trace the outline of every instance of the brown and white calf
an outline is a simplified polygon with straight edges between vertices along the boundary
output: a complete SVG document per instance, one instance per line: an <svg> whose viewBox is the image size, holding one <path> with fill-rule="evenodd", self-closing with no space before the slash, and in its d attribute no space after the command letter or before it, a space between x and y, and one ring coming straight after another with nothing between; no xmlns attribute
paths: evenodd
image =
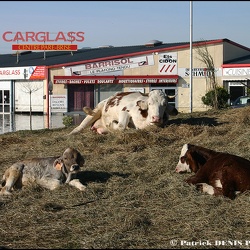
<svg viewBox="0 0 250 250"><path fill-rule="evenodd" d="M241 193L247 190L250 190L250 161L246 159L239 156L227 153L219 152L203 147L190 144L185 144L182 148L178 163L175 169L175 171L179 173L188 172L194 172L195 174L187 179L186 180L187 183L196 185L198 189L202 191L211 195L221 195L234 199L238 193Z"/></svg>
<svg viewBox="0 0 250 250"><path fill-rule="evenodd" d="M3 176L2 181L0 194L9 195L15 189L21 189L22 187L34 182L43 187L52 190L58 187L64 183L68 183L68 184L77 188L82 191L84 191L86 187L79 181L81 180L75 178L75 174L80 171L83 166L85 162L84 158L79 151L75 149L70 147L63 152L62 156L26 159L15 163L6 170Z"/></svg>

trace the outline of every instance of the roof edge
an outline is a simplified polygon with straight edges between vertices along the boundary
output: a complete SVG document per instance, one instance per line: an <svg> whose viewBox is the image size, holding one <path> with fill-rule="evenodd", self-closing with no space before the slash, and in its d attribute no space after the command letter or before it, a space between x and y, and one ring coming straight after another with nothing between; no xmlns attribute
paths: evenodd
<svg viewBox="0 0 250 250"><path fill-rule="evenodd" d="M174 46L173 47L165 48L156 48L152 50L137 52L130 53L126 54L122 54L115 56L111 56L86 60L79 61L75 62L58 64L46 66L49 68L58 68L70 66L79 65L89 63L93 63L93 62L110 60L127 57L130 57L139 55L152 54L157 52L177 50L178 49L182 49L189 48L191 43L187 42L187 44ZM246 50L250 52L250 48L248 48L244 46L225 38L223 39L218 39L206 41L199 41L193 42L193 47L201 46L204 45L217 44L221 43L226 42Z"/></svg>

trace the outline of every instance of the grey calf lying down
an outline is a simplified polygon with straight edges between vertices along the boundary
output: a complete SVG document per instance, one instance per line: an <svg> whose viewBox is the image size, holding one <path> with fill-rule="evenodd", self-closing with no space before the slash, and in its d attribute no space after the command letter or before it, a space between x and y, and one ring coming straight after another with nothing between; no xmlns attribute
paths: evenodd
<svg viewBox="0 0 250 250"><path fill-rule="evenodd" d="M63 152L62 156L55 157L51 157L37 158L28 159L15 163L10 167L6 170L3 176L0 188L1 188L0 195L10 195L14 189L20 189L25 186L31 183L36 183L41 186L48 189L52 190L57 188L64 183L68 183L68 184L77 188L82 191L84 191L86 187L81 183L79 179L75 179L75 173L79 172L81 167L83 167L85 161L83 157L76 149L72 148L68 148Z"/></svg>

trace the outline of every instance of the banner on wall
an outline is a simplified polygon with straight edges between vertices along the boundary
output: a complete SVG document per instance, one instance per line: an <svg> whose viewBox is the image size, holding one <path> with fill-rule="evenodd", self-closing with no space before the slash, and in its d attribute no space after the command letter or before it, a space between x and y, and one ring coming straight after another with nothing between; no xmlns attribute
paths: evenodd
<svg viewBox="0 0 250 250"><path fill-rule="evenodd" d="M115 59L113 60L101 61L83 64L82 65L67 67L64 70L64 72L65 76L84 75L93 75L109 73L109 72L122 71L126 69L130 69L145 66L154 65L154 59L153 55L147 55L145 56L131 57Z"/></svg>
<svg viewBox="0 0 250 250"><path fill-rule="evenodd" d="M41 80L45 79L45 66L29 66L25 67L16 67L4 68L0 68L0 79L3 80L25 80L23 79L30 80Z"/></svg>
<svg viewBox="0 0 250 250"><path fill-rule="evenodd" d="M192 71L192 76L195 77L209 77L212 73L211 71L206 68L193 68ZM184 77L189 77L190 75L190 68L179 68L178 71L179 76ZM220 68L215 68L214 70L215 76L219 77L222 76L222 69Z"/></svg>
<svg viewBox="0 0 250 250"><path fill-rule="evenodd" d="M250 69L249 67L245 67L243 68L223 68L223 76L249 76L250 74Z"/></svg>
<svg viewBox="0 0 250 250"><path fill-rule="evenodd" d="M158 73L162 75L176 75L178 70L176 69L178 68L177 61L177 52L173 52L171 53L159 53L158 58L159 56L158 67Z"/></svg>
<svg viewBox="0 0 250 250"><path fill-rule="evenodd" d="M128 76L130 75L122 76L124 75L120 76L54 76L54 84L173 84L171 83L176 84L178 83L178 75L168 75L163 76L157 75L134 75Z"/></svg>
<svg viewBox="0 0 250 250"><path fill-rule="evenodd" d="M51 95L51 111L54 112L67 112L67 96L65 95Z"/></svg>

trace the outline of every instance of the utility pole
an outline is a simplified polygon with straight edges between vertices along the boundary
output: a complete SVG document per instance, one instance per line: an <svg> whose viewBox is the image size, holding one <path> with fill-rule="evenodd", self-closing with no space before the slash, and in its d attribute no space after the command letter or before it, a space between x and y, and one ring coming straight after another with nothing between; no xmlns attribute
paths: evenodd
<svg viewBox="0 0 250 250"><path fill-rule="evenodd" d="M193 65L193 54L192 49L193 33L193 12L192 14L193 10L192 1L190 1L190 85L189 83L190 89L190 113L192 113L193 101L193 94L192 96L193 88L193 84L192 80L193 81L192 77Z"/></svg>

